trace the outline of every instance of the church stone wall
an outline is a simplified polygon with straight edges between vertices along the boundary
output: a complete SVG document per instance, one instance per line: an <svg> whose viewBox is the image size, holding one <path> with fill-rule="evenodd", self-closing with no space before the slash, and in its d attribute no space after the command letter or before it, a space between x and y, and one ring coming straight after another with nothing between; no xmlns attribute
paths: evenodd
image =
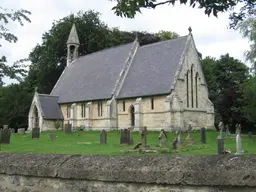
<svg viewBox="0 0 256 192"><path fill-rule="evenodd" d="M133 99L124 99L125 103L125 111L123 111L123 100L118 100L117 103L118 107L117 105L118 115L118 127L121 128L127 128L129 127L131 122L130 117L130 107L135 104L136 98Z"/></svg>
<svg viewBox="0 0 256 192"><path fill-rule="evenodd" d="M191 121L193 128L201 128L199 127L214 128L214 108L212 102L208 98L208 91L207 86L202 69L194 43L191 38L188 45L188 49L186 50L184 59L182 67L176 83L175 90L177 94L182 101L183 106L183 110L184 126L187 127L189 122ZM198 72L198 107L196 107L196 94L195 77ZM193 71L193 101L194 105L192 108L191 91L191 68ZM187 80L186 75L187 71L189 74L188 88L189 98L189 107L187 107Z"/></svg>

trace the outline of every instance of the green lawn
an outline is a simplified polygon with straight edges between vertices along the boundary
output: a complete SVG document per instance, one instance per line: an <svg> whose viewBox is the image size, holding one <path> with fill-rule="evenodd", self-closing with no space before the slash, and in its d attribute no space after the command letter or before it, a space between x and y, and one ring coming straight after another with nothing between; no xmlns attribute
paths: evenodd
<svg viewBox="0 0 256 192"><path fill-rule="evenodd" d="M126 154L120 153L121 150L128 149L132 149L134 146L120 146L119 131L108 132L107 143L106 145L100 145L99 140L100 131L88 131L84 132L76 131L70 135L66 135L61 131L56 131L56 139L53 143L49 138L49 132L41 133L39 140L32 140L31 134L20 135L16 134L12 134L11 139L11 144L1 144L1 152L22 153L33 153L56 154L84 154L88 155L92 154L111 155L139 155L136 153L132 153ZM172 151L164 154L217 154L217 144L216 137L218 136L218 132L214 131L206 131L206 140L207 144L200 144L200 131L194 131L192 135L194 140L196 143L190 146L185 140L187 133L183 134L183 145L179 147L176 151ZM249 140L247 135L242 135L242 144L246 154L256 154L256 138L253 140ZM156 149L158 144L158 138L159 132L148 132L148 144L152 149ZM236 151L235 136L233 134L231 139L225 139L225 149L231 149L234 154ZM168 133L167 145L170 149L171 145L171 141L175 139L175 133ZM134 145L140 141L140 137L138 132L134 132L133 135L134 141Z"/></svg>

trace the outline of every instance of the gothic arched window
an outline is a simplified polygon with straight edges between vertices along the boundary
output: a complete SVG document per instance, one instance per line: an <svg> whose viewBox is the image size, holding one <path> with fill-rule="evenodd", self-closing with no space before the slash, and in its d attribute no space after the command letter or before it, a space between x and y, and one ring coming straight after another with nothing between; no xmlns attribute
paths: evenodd
<svg viewBox="0 0 256 192"><path fill-rule="evenodd" d="M196 73L195 80L195 84L196 98L196 108L198 108L198 73Z"/></svg>
<svg viewBox="0 0 256 192"><path fill-rule="evenodd" d="M193 96L193 90L194 92L193 87L193 73L194 67L192 64L191 69L191 103L192 109L194 107Z"/></svg>
<svg viewBox="0 0 256 192"><path fill-rule="evenodd" d="M187 102L187 107L189 107L189 71L187 71L186 76L186 88Z"/></svg>

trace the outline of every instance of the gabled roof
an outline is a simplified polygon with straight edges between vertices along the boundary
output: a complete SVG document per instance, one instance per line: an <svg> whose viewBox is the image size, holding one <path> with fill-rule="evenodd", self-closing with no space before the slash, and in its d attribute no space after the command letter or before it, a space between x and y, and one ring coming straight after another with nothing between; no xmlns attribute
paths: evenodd
<svg viewBox="0 0 256 192"><path fill-rule="evenodd" d="M39 101L42 109L42 115L44 118L45 119L63 119L63 117L62 113L58 104L58 97L48 95L44 94L38 94Z"/></svg>
<svg viewBox="0 0 256 192"><path fill-rule="evenodd" d="M84 101L97 100L104 99L108 99L112 97L112 93L114 89L120 73L124 67L126 61L133 46L133 43L127 44L107 49L97 52L80 57L76 60L68 67L66 67L63 73L56 84L50 95L59 96L58 103L64 103Z"/></svg>
<svg viewBox="0 0 256 192"><path fill-rule="evenodd" d="M166 94L171 93L171 86L175 80L175 74L179 68L179 65L181 61L187 40L188 36L184 36L176 39L158 42L159 43L150 44L145 46L139 47L137 51L127 74L117 98L124 98L153 95Z"/></svg>

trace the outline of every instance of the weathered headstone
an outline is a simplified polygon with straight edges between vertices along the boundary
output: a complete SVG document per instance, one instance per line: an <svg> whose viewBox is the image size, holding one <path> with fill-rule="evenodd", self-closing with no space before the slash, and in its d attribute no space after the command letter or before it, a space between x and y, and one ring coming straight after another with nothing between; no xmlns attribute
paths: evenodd
<svg viewBox="0 0 256 192"><path fill-rule="evenodd" d="M67 134L72 134L72 125L70 124L65 124L64 129L64 133Z"/></svg>
<svg viewBox="0 0 256 192"><path fill-rule="evenodd" d="M40 135L40 128L33 128L32 131L32 139L39 139Z"/></svg>
<svg viewBox="0 0 256 192"><path fill-rule="evenodd" d="M0 129L0 133L1 143L6 144L10 144L11 130L12 129L5 128L4 129Z"/></svg>
<svg viewBox="0 0 256 192"><path fill-rule="evenodd" d="M106 144L107 142L107 132L104 130L102 130L100 134L100 144Z"/></svg>
<svg viewBox="0 0 256 192"><path fill-rule="evenodd" d="M251 131L249 131L248 134L248 138L251 139L253 138L253 135Z"/></svg>
<svg viewBox="0 0 256 192"><path fill-rule="evenodd" d="M223 133L224 125L222 121L218 123L220 124L218 125L220 132L219 138L222 138L223 137Z"/></svg>
<svg viewBox="0 0 256 192"><path fill-rule="evenodd" d="M218 136L217 141L218 153L219 155L224 154L224 138L220 136Z"/></svg>
<svg viewBox="0 0 256 192"><path fill-rule="evenodd" d="M187 140L192 140L192 128L191 124L189 124L188 129L188 135L186 139Z"/></svg>
<svg viewBox="0 0 256 192"><path fill-rule="evenodd" d="M241 125L237 123L236 126L236 135L241 133Z"/></svg>
<svg viewBox="0 0 256 192"><path fill-rule="evenodd" d="M147 145L147 127L145 126L146 127L142 127L140 130L141 137L141 141L143 149L146 149Z"/></svg>
<svg viewBox="0 0 256 192"><path fill-rule="evenodd" d="M178 138L176 137L172 144L172 146L173 148L171 149L177 149Z"/></svg>
<svg viewBox="0 0 256 192"><path fill-rule="evenodd" d="M120 131L120 145L124 144L124 130L122 128Z"/></svg>
<svg viewBox="0 0 256 192"><path fill-rule="evenodd" d="M225 130L226 136L230 137L228 136L232 135L230 134L229 125L227 123L226 128L226 132Z"/></svg>
<svg viewBox="0 0 256 192"><path fill-rule="evenodd" d="M132 130L129 128L128 127L128 132L129 136L128 145L133 145L134 141L133 139Z"/></svg>
<svg viewBox="0 0 256 192"><path fill-rule="evenodd" d="M8 129L9 126L7 125L3 125L3 127L4 129Z"/></svg>
<svg viewBox="0 0 256 192"><path fill-rule="evenodd" d="M242 148L242 143L240 134L237 134L236 137L236 148L237 152L234 154L239 155L243 154L244 150Z"/></svg>
<svg viewBox="0 0 256 192"><path fill-rule="evenodd" d="M11 130L11 133L15 133L15 129L13 127Z"/></svg>
<svg viewBox="0 0 256 192"><path fill-rule="evenodd" d="M18 130L18 134L25 134L25 128L19 128Z"/></svg>
<svg viewBox="0 0 256 192"><path fill-rule="evenodd" d="M49 134L49 137L52 142L56 140L56 135L54 133L50 133L52 134Z"/></svg>
<svg viewBox="0 0 256 192"><path fill-rule="evenodd" d="M182 133L181 128L178 132L178 137L177 138L178 140L177 144L180 145L182 144Z"/></svg>
<svg viewBox="0 0 256 192"><path fill-rule="evenodd" d="M159 140L160 147L166 147L166 142L167 136L166 132L162 129L160 133L158 138Z"/></svg>
<svg viewBox="0 0 256 192"><path fill-rule="evenodd" d="M204 127L200 129L200 136L201 144L206 144L206 129Z"/></svg>

